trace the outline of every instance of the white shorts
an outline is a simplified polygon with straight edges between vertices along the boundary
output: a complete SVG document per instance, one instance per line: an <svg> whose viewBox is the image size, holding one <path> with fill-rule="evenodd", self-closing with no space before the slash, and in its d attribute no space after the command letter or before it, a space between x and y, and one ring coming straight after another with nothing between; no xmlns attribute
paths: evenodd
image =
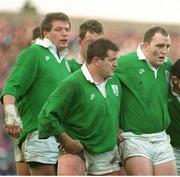
<svg viewBox="0 0 180 177"><path fill-rule="evenodd" d="M180 176L180 148L177 148L173 147L174 153L176 159L176 163L177 171L178 176Z"/></svg>
<svg viewBox="0 0 180 177"><path fill-rule="evenodd" d="M116 145L114 149L112 151L104 152L106 153L97 154L93 154L86 151L84 151L84 155L86 163L87 174L94 175L101 175L110 173L115 172L120 170L120 155L118 150L118 146Z"/></svg>
<svg viewBox="0 0 180 177"><path fill-rule="evenodd" d="M53 137L51 137L47 139L38 139L38 131L34 131L27 136L25 140L22 144L22 148L20 149L15 143L15 158L16 162L24 161L27 162L37 162L47 164L57 164L58 159L59 149L58 150L59 143L57 143L55 138Z"/></svg>
<svg viewBox="0 0 180 177"><path fill-rule="evenodd" d="M122 135L124 140L122 144L122 152L123 160L124 160L130 157L137 156L142 156L147 158L151 160L153 164L154 165L161 164L170 161L175 160L175 159L172 147L170 143L170 138L166 133L165 131L162 132L150 134L145 134L137 135L130 132L123 132Z"/></svg>
<svg viewBox="0 0 180 177"><path fill-rule="evenodd" d="M96 154L90 153L85 150L80 154L78 155L85 160L86 172L86 174L91 175L102 175L118 171L120 170L120 157L118 149L118 148L117 144L112 151L109 151L104 153ZM60 159L64 154L69 154L63 149L65 148L61 148L60 153L60 157L59 155Z"/></svg>

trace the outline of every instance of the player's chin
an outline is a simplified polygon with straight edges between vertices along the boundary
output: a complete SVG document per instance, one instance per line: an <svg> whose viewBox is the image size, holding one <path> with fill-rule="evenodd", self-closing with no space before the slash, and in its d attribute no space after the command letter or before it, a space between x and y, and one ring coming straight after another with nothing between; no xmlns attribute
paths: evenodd
<svg viewBox="0 0 180 177"><path fill-rule="evenodd" d="M164 62L164 60L161 60L157 62L158 67L159 66L163 64Z"/></svg>
<svg viewBox="0 0 180 177"><path fill-rule="evenodd" d="M110 74L109 72L109 77L111 77L115 74L112 72Z"/></svg>
<svg viewBox="0 0 180 177"><path fill-rule="evenodd" d="M63 49L68 47L68 44L66 43L62 44L60 44L59 47Z"/></svg>

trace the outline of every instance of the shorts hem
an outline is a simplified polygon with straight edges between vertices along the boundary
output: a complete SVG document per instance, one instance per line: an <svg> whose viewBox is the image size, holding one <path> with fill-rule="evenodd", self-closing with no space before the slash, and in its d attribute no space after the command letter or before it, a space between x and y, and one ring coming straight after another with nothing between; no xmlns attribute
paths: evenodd
<svg viewBox="0 0 180 177"><path fill-rule="evenodd" d="M120 170L122 168L118 167L120 168L115 168L104 171L98 172L87 172L88 175L105 175L106 174L115 172Z"/></svg>
<svg viewBox="0 0 180 177"><path fill-rule="evenodd" d="M152 159L146 155L142 154L132 154L134 155L125 156L127 157L123 158L123 162L127 159L132 157L136 157L141 156L139 157L144 157L151 160L152 162Z"/></svg>
<svg viewBox="0 0 180 177"><path fill-rule="evenodd" d="M43 158L44 159L40 158L36 158L36 159L31 158L29 159L25 159L25 162L28 162L26 163L31 162L36 162L46 164L50 164L54 165L57 164L58 160L56 161L52 161L46 160Z"/></svg>
<svg viewBox="0 0 180 177"><path fill-rule="evenodd" d="M153 165L157 165L168 162L175 160L175 157L167 159L166 159L162 161L153 163Z"/></svg>

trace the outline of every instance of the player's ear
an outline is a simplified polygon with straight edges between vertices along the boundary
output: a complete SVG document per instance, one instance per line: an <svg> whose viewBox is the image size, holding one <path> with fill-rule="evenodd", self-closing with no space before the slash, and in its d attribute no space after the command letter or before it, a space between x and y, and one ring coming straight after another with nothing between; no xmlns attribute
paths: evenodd
<svg viewBox="0 0 180 177"><path fill-rule="evenodd" d="M97 56L93 57L93 58L92 62L95 63L93 64L97 66L98 65L99 57L95 57Z"/></svg>
<svg viewBox="0 0 180 177"><path fill-rule="evenodd" d="M77 40L79 45L81 45L82 39L78 37L78 39Z"/></svg>
<svg viewBox="0 0 180 177"><path fill-rule="evenodd" d="M178 80L177 76L173 75L172 78L172 83L176 85L179 83L179 78Z"/></svg>

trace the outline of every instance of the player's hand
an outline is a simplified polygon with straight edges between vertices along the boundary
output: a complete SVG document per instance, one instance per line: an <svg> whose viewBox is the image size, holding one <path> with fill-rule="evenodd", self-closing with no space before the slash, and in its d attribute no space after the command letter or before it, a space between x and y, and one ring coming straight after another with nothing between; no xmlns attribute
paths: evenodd
<svg viewBox="0 0 180 177"><path fill-rule="evenodd" d="M82 144L81 145L80 141L72 139L70 136L65 133L63 133L56 136L56 137L60 143L62 147L67 153L78 154L82 152L83 152L84 148Z"/></svg>
<svg viewBox="0 0 180 177"><path fill-rule="evenodd" d="M74 154L78 154L82 152L83 152L84 148L82 144L81 145L80 141L76 140L73 140L73 139L69 141L64 144L64 148L66 152Z"/></svg>
<svg viewBox="0 0 180 177"><path fill-rule="evenodd" d="M8 134L14 138L18 138L22 130L22 122L20 118L17 113L17 111L15 105L11 104L7 104L9 105L5 105L5 127Z"/></svg>
<svg viewBox="0 0 180 177"><path fill-rule="evenodd" d="M21 132L22 132L22 128L17 125L6 125L5 127L8 134L14 138L18 138Z"/></svg>
<svg viewBox="0 0 180 177"><path fill-rule="evenodd" d="M123 130L121 129L119 129L118 132L118 144L119 144L124 141L123 140L122 134Z"/></svg>

